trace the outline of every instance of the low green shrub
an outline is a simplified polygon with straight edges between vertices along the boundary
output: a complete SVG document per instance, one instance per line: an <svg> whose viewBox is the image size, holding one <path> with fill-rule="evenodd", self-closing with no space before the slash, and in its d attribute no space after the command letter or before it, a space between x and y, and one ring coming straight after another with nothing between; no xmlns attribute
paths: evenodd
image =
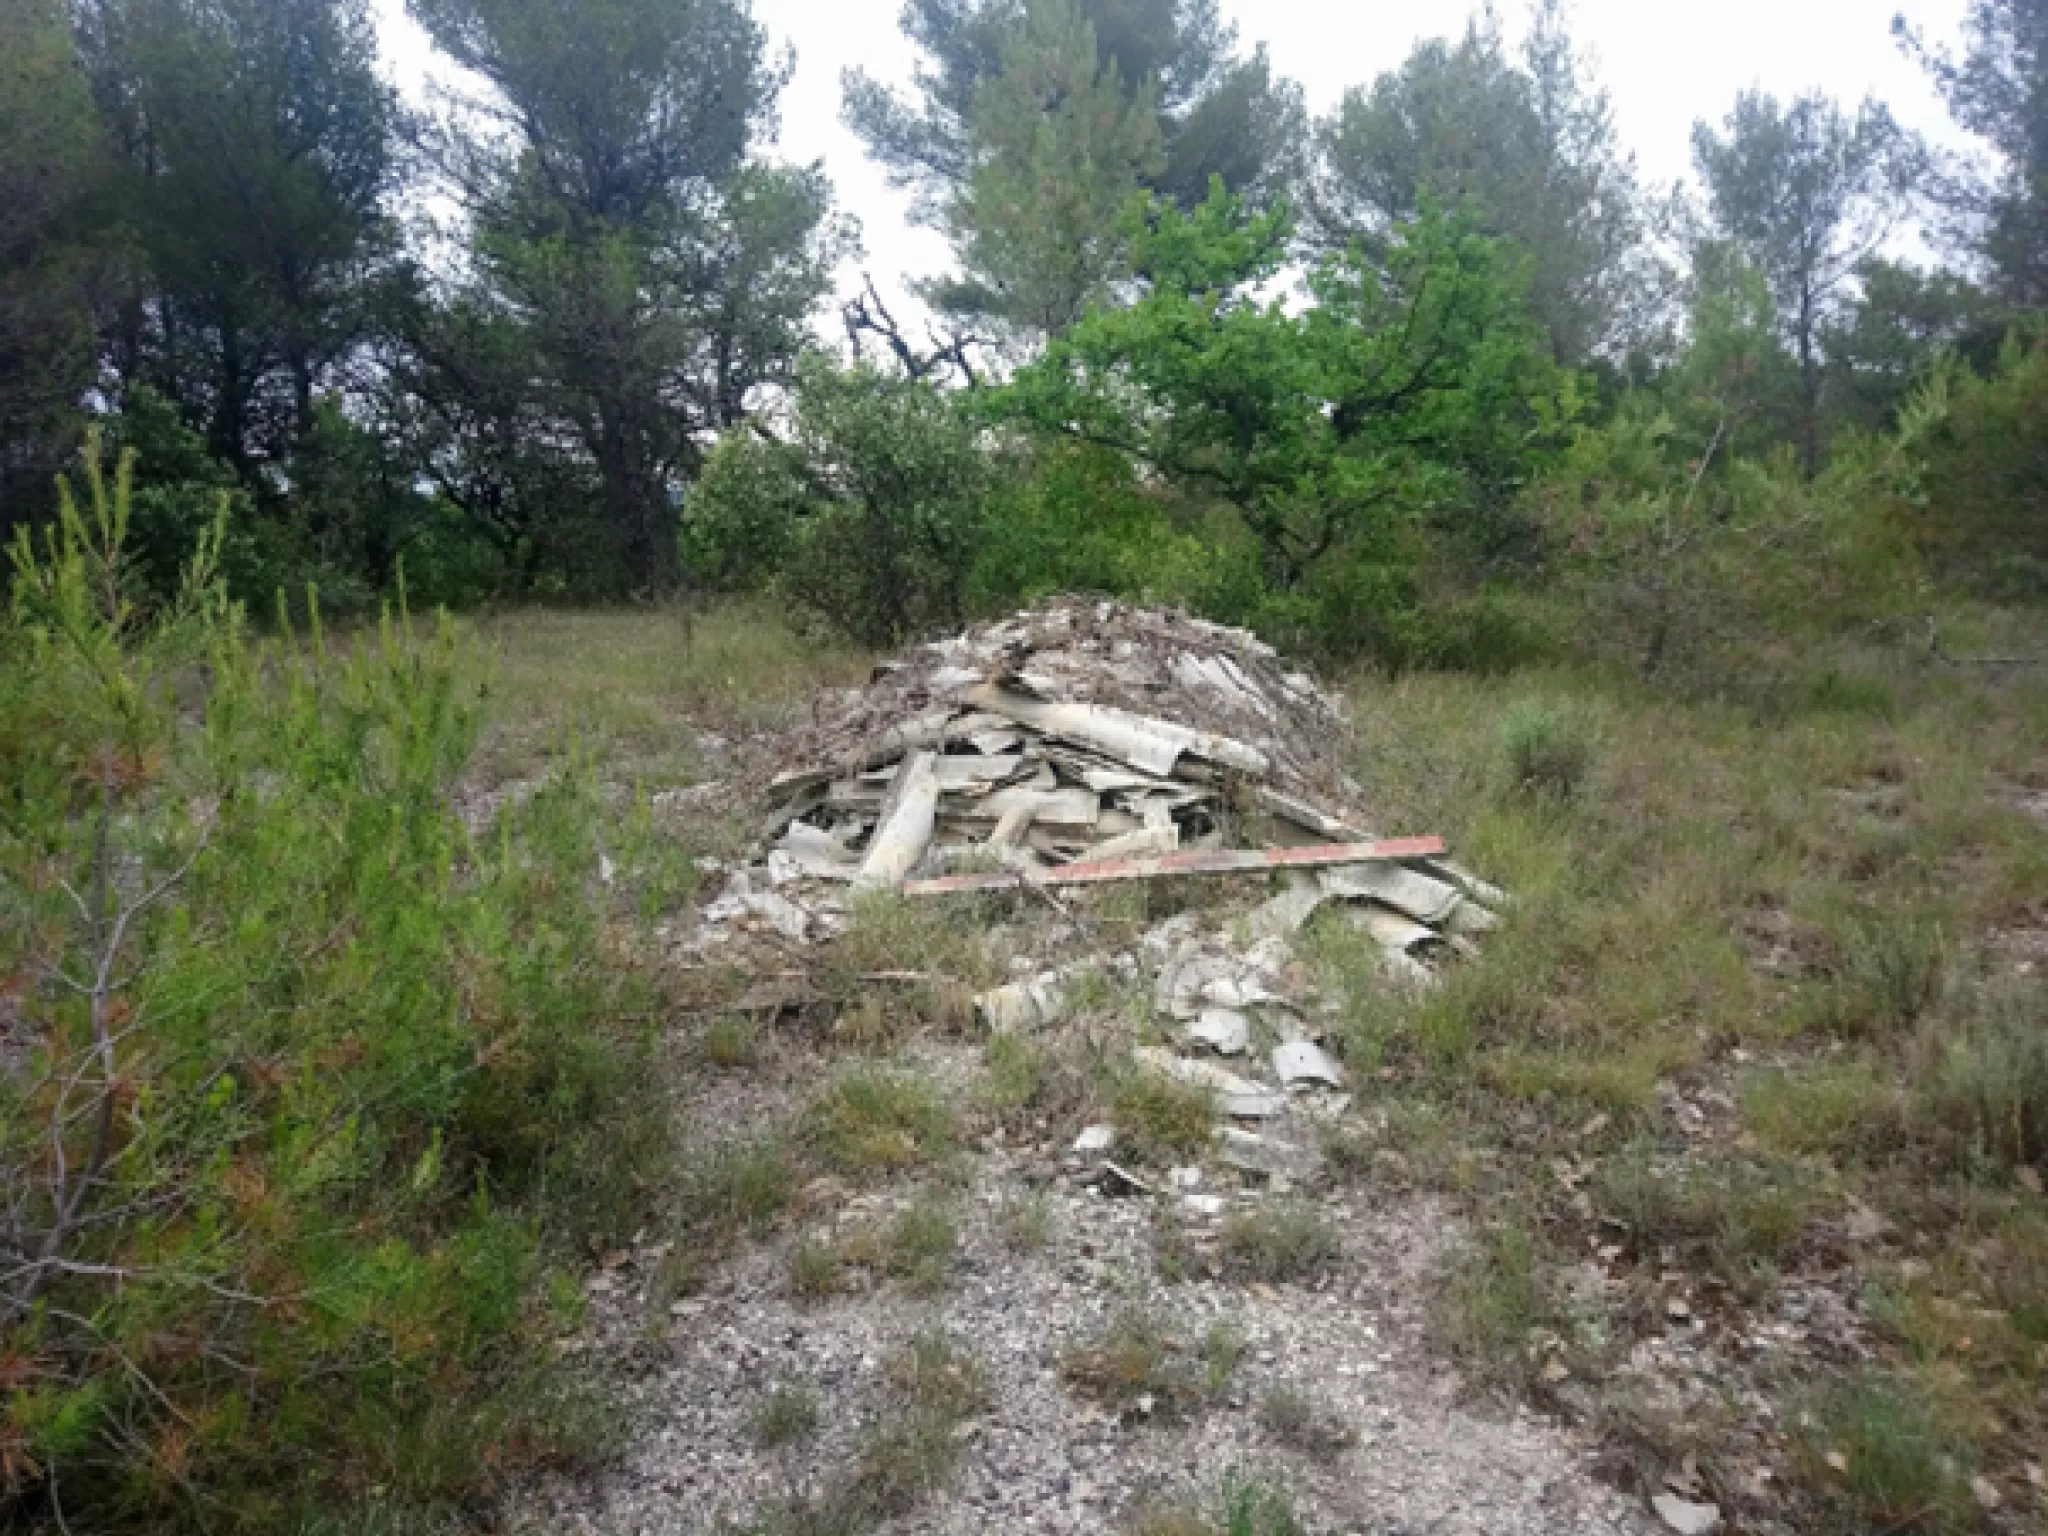
<svg viewBox="0 0 2048 1536"><path fill-rule="evenodd" d="M149 617L125 600L133 497L126 463L110 488L91 468L90 497L42 541L16 540L13 612L1 627L0 972L23 1054L0 1073L0 1180L11 1194L0 1236L0 1355L13 1363L0 1424L0 1517L103 1530L194 1525L225 1532L278 1530L368 1501L427 1512L477 1498L501 1466L541 1463L590 1443L595 1419L544 1363L540 1298L558 1258L633 1230L666 1157L643 1031L615 1022L649 1010L633 968L606 950L596 876L603 804L586 777L559 778L473 840L448 794L476 739L480 692L462 643L447 625L424 638L398 617L337 658L324 641L256 647L218 584L219 526L204 538L176 597Z"/></svg>
<svg viewBox="0 0 2048 1536"><path fill-rule="evenodd" d="M2043 1029L2045 990L2038 980L2007 981L1974 998L1963 1018L1939 1038L1930 1070L1920 1075L1916 1097L1918 1119L1949 1159L1961 1168L2048 1169L2048 1032Z"/></svg>
<svg viewBox="0 0 2048 1536"><path fill-rule="evenodd" d="M1590 728L1569 707L1543 699L1521 699L1510 706L1502 718L1498 736L1507 784L1512 795L1565 802L1575 797L1585 785L1595 757Z"/></svg>

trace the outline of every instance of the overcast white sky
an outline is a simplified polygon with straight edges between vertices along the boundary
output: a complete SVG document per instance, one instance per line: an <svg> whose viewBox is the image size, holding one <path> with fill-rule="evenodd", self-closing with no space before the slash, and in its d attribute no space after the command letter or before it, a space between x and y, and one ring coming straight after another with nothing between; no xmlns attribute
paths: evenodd
<svg viewBox="0 0 2048 1536"><path fill-rule="evenodd" d="M1890 35L1890 17L1900 8L1933 40L1958 38L1966 0L1577 0L1570 11L1575 36L1594 55L1599 78L1613 95L1621 129L1650 180L1670 181L1688 172L1690 126L1700 117L1720 119L1740 90L1757 84L1784 97L1816 86L1848 102L1875 92L1908 123L1943 139L1952 135L1945 112L1918 69L1900 54ZM908 224L905 199L891 190L838 118L841 70L857 65L884 79L907 80L916 54L895 25L901 0L754 0L754 11L776 43L796 48L797 70L782 105L781 158L825 162L843 207L860 216L868 250L862 262L890 292L900 292L902 279L943 270L948 252L936 235ZM1312 111L1328 111L1345 89L1398 65L1419 38L1458 32L1476 7L1461 0L1413 0L1400 5L1347 0L1222 0L1245 45L1265 42L1278 71L1303 83ZM388 66L407 96L419 99L432 66L430 48L404 15L403 0L378 0ZM1522 16L1521 0L1502 0L1511 28Z"/></svg>

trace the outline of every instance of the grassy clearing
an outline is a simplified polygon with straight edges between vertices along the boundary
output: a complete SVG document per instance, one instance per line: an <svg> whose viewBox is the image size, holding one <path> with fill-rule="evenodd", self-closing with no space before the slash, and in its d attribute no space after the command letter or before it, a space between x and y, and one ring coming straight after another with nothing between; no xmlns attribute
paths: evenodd
<svg viewBox="0 0 2048 1536"><path fill-rule="evenodd" d="M1577 1332L1620 1346L1667 1323L1660 1297L1671 1284L1707 1284L1740 1306L1762 1305L1788 1279L1869 1303L1892 1394L1925 1404L1930 1371L1969 1412L1849 1415L1883 1446L1864 1487L1808 1455L1742 1446L1744 1460L1769 1459L1810 1518L1970 1529L1978 1504L1934 1490L1912 1468L1973 1466L2000 1486L2022 1489L2048 1426L2048 1345L2038 1306L1988 1301L2048 1271L2039 1183L2048 1162L2048 985L2013 966L2014 936L2048 928L2048 839L2010 787L2038 782L2048 755L2048 680L1965 676L1847 654L1795 662L1719 697L1678 696L1587 673L1356 681L1351 692L1363 731L1353 767L1387 831L1445 833L1467 863L1517 894L1505 928L1433 994L1414 1000L1373 983L1339 925L1319 921L1308 939L1316 965L1346 997L1339 1042L1353 1067L1381 1082L1389 1132L1333 1151L1350 1176L1430 1184L1467 1202L1482 1236L1444 1294L1441 1336L1482 1378L1528 1384L1559 1353L1600 1374L1566 1342ZM1561 1319L1557 1270L1601 1248L1614 1286L1603 1314Z"/></svg>
<svg viewBox="0 0 2048 1536"><path fill-rule="evenodd" d="M1481 1238L1444 1290L1440 1337L1479 1379L1536 1388L1562 1363L1598 1403L1605 1367L1665 1321L1664 1298L1705 1285L1727 1307L1764 1307L1783 1284L1824 1285L1864 1308L1880 1355L1870 1376L1779 1399L1779 1416L1890 1451L1728 1439L1730 1468L1769 1465L1795 1519L1967 1529L1979 1502L1954 1497L1958 1467L2007 1491L2006 1509L2032 1508L2025 1469L2048 1431L2048 1220L2038 1186L2048 1167L2048 1001L2042 976L2018 971L2048 928L2048 837L2030 807L2048 778L2048 679L1916 669L1873 651L1788 659L1716 693L1674 691L1584 670L1354 680L1355 771L1376 824L1391 833L1436 832L1518 900L1482 953L1420 999L1383 986L1348 928L1326 912L1305 937L1310 960L1343 1003L1335 1042L1369 1088L1384 1129L1333 1133L1332 1168L1371 1187L1436 1189L1464 1207ZM655 786L696 776L670 726L682 713L731 733L771 723L817 688L859 679L860 657L808 645L756 610L729 609L703 622L717 637L682 667L666 615L520 615L482 626L501 648L497 691L522 728L485 742L503 777L525 774L585 719L610 770ZM793 1168L858 1181L924 1170L989 1128L1055 1141L1095 1118L1115 1121L1128 1156L1162 1166L1205 1155L1214 1117L1199 1091L1001 1039L960 1117L916 1077L860 1065L815 1092L788 1135ZM1005 974L981 940L996 912L866 905L826 963L845 1046L886 1050L911 1030L960 1026L967 992ZM1121 1404L1206 1377L1200 1348L1134 1330L1071 1356L1069 1384ZM1113 949L1185 904L1230 902L1226 883L1107 891L1089 913ZM749 1184L734 1166L707 1210L731 1231L775 1221L772 1177ZM798 1247L790 1281L798 1294L830 1294L849 1278L845 1253ZM1599 1252L1613 1285L1600 1308L1565 1307L1561 1268ZM745 1028L712 1026L699 1045L709 1069L744 1071L761 1045ZM1287 1245L1244 1233L1243 1277L1292 1266ZM1022 1207L1004 1219L1019 1252L1046 1241L1039 1214ZM1918 1407L1891 1415L1851 1412L1870 1390ZM2038 651L2037 635L1985 631L1990 649ZM1720 1430L1699 1424L1686 1444L1711 1463ZM1867 1487L1827 1462L1831 1448L1871 1476ZM1938 1499L1910 1471L1941 1468Z"/></svg>
<svg viewBox="0 0 2048 1536"><path fill-rule="evenodd" d="M475 630L495 658L491 687L498 722L484 746L479 771L489 784L531 777L574 743L603 763L609 780L655 790L694 782L702 768L684 724L732 737L789 721L823 687L855 685L865 677L869 657L838 642L799 634L764 604L722 603L698 612L683 609L580 611L529 609L479 619Z"/></svg>

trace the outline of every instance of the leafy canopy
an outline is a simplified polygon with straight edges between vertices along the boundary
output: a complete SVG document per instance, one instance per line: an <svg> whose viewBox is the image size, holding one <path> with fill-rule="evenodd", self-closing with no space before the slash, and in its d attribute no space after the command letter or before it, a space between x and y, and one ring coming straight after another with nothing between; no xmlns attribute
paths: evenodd
<svg viewBox="0 0 2048 1536"><path fill-rule="evenodd" d="M1576 409L1573 380L1555 368L1522 302L1516 268L1501 244L1429 205L1416 222L1398 229L1381 262L1354 247L1324 259L1308 278L1308 305L1292 306L1271 292L1286 260L1291 224L1285 209L1256 214L1218 184L1207 202L1188 214L1157 198L1134 209L1128 227L1131 260L1145 291L1129 308L1094 310L997 396L996 409L1037 428L1120 449L1183 486L1227 502L1260 543L1271 578L1293 587L1327 554L1389 522L1473 502L1485 489L1521 479L1551 444Z"/></svg>
<svg viewBox="0 0 2048 1536"><path fill-rule="evenodd" d="M1473 21L1462 38L1425 40L1398 69L1347 91L1335 111L1316 126L1316 167L1306 200L1311 230L1325 249L1385 239L1432 195L1474 218L1482 230L1515 240L1529 256L1529 299L1560 361L1574 366L1627 351L1654 321L1665 283L1648 247L1648 220L1633 158L1622 146L1608 95L1590 80L1587 68L1566 29L1558 0L1544 0L1520 53L1509 50L1496 16Z"/></svg>

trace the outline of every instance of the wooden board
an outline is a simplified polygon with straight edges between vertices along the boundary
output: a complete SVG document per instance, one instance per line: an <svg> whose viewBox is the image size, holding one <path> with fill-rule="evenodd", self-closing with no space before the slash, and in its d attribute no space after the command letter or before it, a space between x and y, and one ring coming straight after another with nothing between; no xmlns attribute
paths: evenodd
<svg viewBox="0 0 2048 1536"><path fill-rule="evenodd" d="M1325 868L1378 861L1439 857L1447 850L1440 836L1372 842L1258 850L1202 850L1145 858L1082 862L1055 868L1030 883L1051 887L1074 886L1166 878L1260 873L1296 869ZM1023 876L1008 871L913 882L904 885L905 895L922 896L1016 889L1027 883Z"/></svg>

